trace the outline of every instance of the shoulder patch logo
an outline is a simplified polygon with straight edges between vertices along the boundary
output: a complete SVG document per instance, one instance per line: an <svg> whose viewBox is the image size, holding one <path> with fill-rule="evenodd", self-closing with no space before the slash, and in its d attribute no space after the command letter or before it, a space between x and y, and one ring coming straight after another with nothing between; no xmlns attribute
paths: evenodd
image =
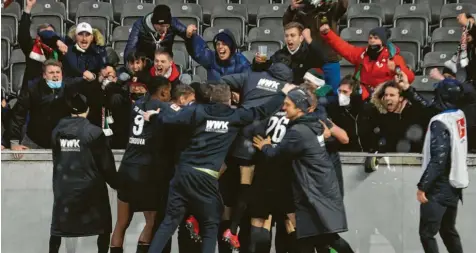
<svg viewBox="0 0 476 253"><path fill-rule="evenodd" d="M175 111L178 111L182 108L180 106L174 103L175 104L171 104L170 108Z"/></svg>

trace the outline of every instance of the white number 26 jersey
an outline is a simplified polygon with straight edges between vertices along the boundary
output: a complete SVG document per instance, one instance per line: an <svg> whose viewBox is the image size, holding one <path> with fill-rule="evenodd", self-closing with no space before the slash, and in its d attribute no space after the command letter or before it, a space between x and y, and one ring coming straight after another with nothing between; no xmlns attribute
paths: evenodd
<svg viewBox="0 0 476 253"><path fill-rule="evenodd" d="M285 113L284 111L280 111L276 113L269 119L266 129L265 135L271 137L271 140L273 144L277 144L281 142L286 133L286 129L289 122L289 119L285 117Z"/></svg>

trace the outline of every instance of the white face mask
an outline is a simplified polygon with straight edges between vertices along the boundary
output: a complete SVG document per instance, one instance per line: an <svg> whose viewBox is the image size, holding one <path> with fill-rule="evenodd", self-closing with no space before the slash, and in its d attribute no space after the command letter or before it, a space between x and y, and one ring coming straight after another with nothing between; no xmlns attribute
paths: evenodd
<svg viewBox="0 0 476 253"><path fill-rule="evenodd" d="M348 106L350 103L350 96L345 95L340 93L338 96L339 104L341 106Z"/></svg>
<svg viewBox="0 0 476 253"><path fill-rule="evenodd" d="M105 78L102 82L102 89L104 90L107 85L111 83L111 81L110 80L106 78L106 80Z"/></svg>

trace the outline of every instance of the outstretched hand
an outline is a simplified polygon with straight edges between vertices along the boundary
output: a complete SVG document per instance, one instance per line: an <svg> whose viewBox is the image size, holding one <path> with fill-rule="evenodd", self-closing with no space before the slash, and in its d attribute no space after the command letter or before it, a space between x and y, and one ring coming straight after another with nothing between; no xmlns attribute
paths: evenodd
<svg viewBox="0 0 476 253"><path fill-rule="evenodd" d="M271 144L271 140L270 137L267 137L266 139L258 135L254 137L253 138L253 146L260 150L262 150L263 146L268 145L266 144Z"/></svg>
<svg viewBox="0 0 476 253"><path fill-rule="evenodd" d="M155 114L158 114L160 112L160 108L159 107L156 111L152 110L150 110L144 113L143 116L145 121L150 121L150 117Z"/></svg>

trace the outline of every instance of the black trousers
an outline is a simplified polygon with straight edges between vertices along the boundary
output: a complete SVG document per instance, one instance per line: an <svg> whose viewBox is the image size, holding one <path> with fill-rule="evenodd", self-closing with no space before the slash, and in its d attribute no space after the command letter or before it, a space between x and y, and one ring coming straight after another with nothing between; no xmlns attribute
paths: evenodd
<svg viewBox="0 0 476 253"><path fill-rule="evenodd" d="M321 251L329 246L330 246L340 253L352 253L354 252L345 240L336 233L331 234L326 234L298 239L298 245L299 253L313 253L317 250Z"/></svg>
<svg viewBox="0 0 476 253"><path fill-rule="evenodd" d="M420 206L420 216L419 233L421 242L424 249L425 253L437 253L439 252L437 243L435 237L438 231L449 253L462 253L463 251L459 235L455 227L457 212L457 207L447 206L442 205L436 201L432 200L428 200L430 201Z"/></svg>
<svg viewBox="0 0 476 253"><path fill-rule="evenodd" d="M165 217L155 235L149 249L149 253L160 253L174 233L179 225L183 220L184 216L188 210L195 215L200 224L200 228L202 240L202 253L214 253L216 245L216 238L221 217L223 210L223 205L220 194L218 190L218 181L213 177L205 173L189 167L178 168L171 182L170 187L167 207Z"/></svg>

